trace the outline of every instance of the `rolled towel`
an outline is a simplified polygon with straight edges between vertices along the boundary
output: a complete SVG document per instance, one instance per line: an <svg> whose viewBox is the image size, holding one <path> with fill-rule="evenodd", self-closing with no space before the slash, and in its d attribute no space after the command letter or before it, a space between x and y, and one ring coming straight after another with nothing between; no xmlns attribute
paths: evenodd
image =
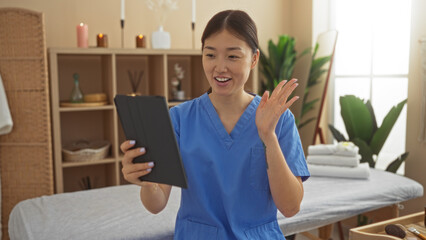
<svg viewBox="0 0 426 240"><path fill-rule="evenodd" d="M358 146L357 146L351 142L340 142L337 144L326 144L312 145L308 147L308 155L330 155L347 156L351 156L353 157L357 155L359 150Z"/></svg>
<svg viewBox="0 0 426 240"><path fill-rule="evenodd" d="M346 156L328 155L308 155L306 159L308 163L313 164L326 165L337 166L356 167L359 165L361 157L360 155L357 155L353 157Z"/></svg>
<svg viewBox="0 0 426 240"><path fill-rule="evenodd" d="M349 178L364 179L368 179L370 175L370 169L368 163L362 163L355 167L344 167L332 166L320 165L308 164L308 168L311 175L311 176L332 177Z"/></svg>

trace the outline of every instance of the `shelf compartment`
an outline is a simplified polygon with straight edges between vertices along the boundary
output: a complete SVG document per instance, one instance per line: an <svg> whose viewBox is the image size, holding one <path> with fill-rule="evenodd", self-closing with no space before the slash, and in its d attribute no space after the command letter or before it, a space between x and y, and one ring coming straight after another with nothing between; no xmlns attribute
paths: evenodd
<svg viewBox="0 0 426 240"><path fill-rule="evenodd" d="M174 55L172 54L167 56L167 75L168 95L169 102L174 100L173 93L172 80L175 76L175 72L174 67L176 63L180 65L183 69L185 71L184 78L182 81L182 90L185 91L185 96L188 100L194 98L199 97L209 89L209 85L204 73L202 65L202 57L199 55Z"/></svg>
<svg viewBox="0 0 426 240"><path fill-rule="evenodd" d="M107 100L110 105L113 101L112 74L112 55L94 55L62 54L58 54L58 80L59 100L60 102L69 101L74 84L73 74L78 72L79 78L80 88L83 94L100 93L105 93L107 96Z"/></svg>
<svg viewBox="0 0 426 240"><path fill-rule="evenodd" d="M108 157L115 158L117 157L117 149L115 145L114 128L114 119L115 117L114 110L106 110L102 111L89 111L67 112L61 112L60 116L61 130L61 145L63 146L68 145L81 140L89 141L106 140L111 143L111 147L109 151Z"/></svg>
<svg viewBox="0 0 426 240"><path fill-rule="evenodd" d="M133 76L134 81L135 81L140 72L144 72L140 83L136 91L143 95L152 95L165 96L165 89L164 77L165 73L164 66L164 55L120 55L116 55L116 68L117 90L117 94L127 95L133 92L129 73Z"/></svg>
<svg viewBox="0 0 426 240"><path fill-rule="evenodd" d="M70 192L83 190L87 190L87 183L85 188L81 185L82 179L89 177L91 185L91 189L95 188L99 188L117 185L116 180L116 162L110 163L93 165L89 165L73 167L68 167L63 169L64 181L64 192Z"/></svg>

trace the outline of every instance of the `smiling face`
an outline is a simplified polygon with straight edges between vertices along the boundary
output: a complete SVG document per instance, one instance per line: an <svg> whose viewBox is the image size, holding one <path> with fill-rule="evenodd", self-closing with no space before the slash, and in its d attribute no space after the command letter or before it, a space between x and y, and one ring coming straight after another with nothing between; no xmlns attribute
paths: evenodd
<svg viewBox="0 0 426 240"><path fill-rule="evenodd" d="M206 38L204 44L202 61L205 74L212 89L212 94L220 96L237 96L240 94L244 93L244 86L248 79L251 69L253 69L257 62L259 54L258 49L255 54L253 52L247 43L226 30L223 30Z"/></svg>

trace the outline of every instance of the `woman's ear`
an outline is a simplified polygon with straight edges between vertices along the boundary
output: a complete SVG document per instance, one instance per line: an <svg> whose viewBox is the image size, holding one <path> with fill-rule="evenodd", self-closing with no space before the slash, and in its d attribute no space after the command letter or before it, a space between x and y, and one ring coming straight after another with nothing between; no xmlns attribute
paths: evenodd
<svg viewBox="0 0 426 240"><path fill-rule="evenodd" d="M260 53L261 52L257 49L255 53L253 54L251 68L252 69L255 67L259 59Z"/></svg>

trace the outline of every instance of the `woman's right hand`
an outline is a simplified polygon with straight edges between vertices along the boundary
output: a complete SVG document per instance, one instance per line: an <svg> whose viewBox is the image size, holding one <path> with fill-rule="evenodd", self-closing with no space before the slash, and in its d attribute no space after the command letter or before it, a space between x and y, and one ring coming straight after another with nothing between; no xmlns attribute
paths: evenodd
<svg viewBox="0 0 426 240"><path fill-rule="evenodd" d="M144 186L151 182L144 182L139 179L142 176L149 174L154 166L154 162L142 163L133 163L133 159L146 153L145 148L138 148L130 149L135 145L135 141L131 140L127 140L120 145L120 149L124 154L122 161L123 166L122 171L125 180L129 182L140 186Z"/></svg>

